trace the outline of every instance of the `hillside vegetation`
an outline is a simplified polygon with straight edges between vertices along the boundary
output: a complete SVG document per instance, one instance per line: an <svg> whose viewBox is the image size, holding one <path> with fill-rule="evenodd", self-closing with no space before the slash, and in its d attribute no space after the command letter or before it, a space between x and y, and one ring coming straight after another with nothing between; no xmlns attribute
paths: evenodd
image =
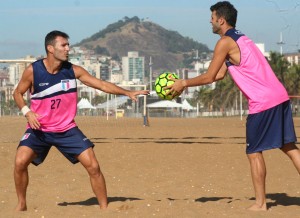
<svg viewBox="0 0 300 218"><path fill-rule="evenodd" d="M140 56L144 56L146 63L149 63L149 57L152 55L153 69L163 69L174 70L180 67L186 67L191 61L191 50L198 50L200 53L209 51L208 47L188 37L184 37L177 32L176 31L168 30L150 21L140 19L137 17L130 18L126 17L124 19L109 25L104 29L83 40L75 46L82 46L93 50L98 54L102 54L111 56L115 59L120 59L124 56L127 56L128 51L138 51Z"/></svg>

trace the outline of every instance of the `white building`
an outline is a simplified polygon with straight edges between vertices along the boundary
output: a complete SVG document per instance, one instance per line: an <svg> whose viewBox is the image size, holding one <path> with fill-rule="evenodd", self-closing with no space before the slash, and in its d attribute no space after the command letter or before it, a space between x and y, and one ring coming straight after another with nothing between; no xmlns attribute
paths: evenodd
<svg viewBox="0 0 300 218"><path fill-rule="evenodd" d="M136 84L138 84L143 83L145 75L145 58L139 56L138 52L134 51L130 51L132 52L128 52L128 56L124 57L122 57L122 69L124 77L124 80L128 82L132 82Z"/></svg>
<svg viewBox="0 0 300 218"><path fill-rule="evenodd" d="M26 57L22 59L8 60L2 60L3 63L9 63L8 69L10 70L8 72L9 76L9 83L15 85L17 85L26 67L37 59L31 56L26 56Z"/></svg>
<svg viewBox="0 0 300 218"><path fill-rule="evenodd" d="M265 49L265 44L263 43L255 43L256 45L263 54L265 57L269 58L270 56L269 52L266 52Z"/></svg>
<svg viewBox="0 0 300 218"><path fill-rule="evenodd" d="M299 65L300 63L300 52L296 53L290 53L284 54L284 55L286 59L291 65L296 64L294 65Z"/></svg>
<svg viewBox="0 0 300 218"><path fill-rule="evenodd" d="M13 84L14 85L18 84L18 82L19 82L22 75L25 69L26 65L25 63L13 63L15 64L10 64L8 68L9 70L9 83Z"/></svg>

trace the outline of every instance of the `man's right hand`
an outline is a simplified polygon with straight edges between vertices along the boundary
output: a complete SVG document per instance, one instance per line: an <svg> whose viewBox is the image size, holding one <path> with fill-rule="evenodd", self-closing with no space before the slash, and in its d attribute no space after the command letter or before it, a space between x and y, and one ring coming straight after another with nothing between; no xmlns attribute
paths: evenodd
<svg viewBox="0 0 300 218"><path fill-rule="evenodd" d="M29 124L32 129L38 129L40 128L40 124L38 120L39 115L33 112L34 111L30 111L26 113L25 117L26 117Z"/></svg>

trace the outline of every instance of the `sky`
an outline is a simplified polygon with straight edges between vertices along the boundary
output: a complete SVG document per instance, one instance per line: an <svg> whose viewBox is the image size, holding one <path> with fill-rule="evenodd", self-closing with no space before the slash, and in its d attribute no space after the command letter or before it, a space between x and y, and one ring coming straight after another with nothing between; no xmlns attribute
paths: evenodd
<svg viewBox="0 0 300 218"><path fill-rule="evenodd" d="M210 7L218 1L206 0L50 0L8 0L0 0L0 59L8 59L21 58L27 55L39 56L45 54L44 47L44 39L46 34L53 30L60 30L66 32L70 37L69 41L71 45L79 42L104 29L110 24L121 20L126 16L130 18L137 15L140 19L145 18L169 30L176 31L183 36L191 38L206 45L213 50L219 36L212 33L210 21L211 14ZM284 53L294 52L300 49L300 0L230 0L238 11L238 18L236 28L240 30L249 37L256 43L265 43L265 51L273 51L280 52L280 45L278 45L281 32L283 42L282 49Z"/></svg>

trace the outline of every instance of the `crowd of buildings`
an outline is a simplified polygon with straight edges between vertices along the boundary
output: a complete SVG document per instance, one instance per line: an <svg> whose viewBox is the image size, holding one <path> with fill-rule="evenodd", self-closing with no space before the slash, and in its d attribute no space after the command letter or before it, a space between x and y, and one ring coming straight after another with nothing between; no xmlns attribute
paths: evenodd
<svg viewBox="0 0 300 218"><path fill-rule="evenodd" d="M153 90L152 89L155 78L160 72L153 71L151 60L145 60L145 57L139 56L138 51L129 51L127 56L122 57L121 61L117 61L108 56L95 55L93 51L74 46L70 52L69 57L69 61L83 67L92 75L103 80L110 81L121 86L129 86L147 85L147 89ZM40 57L27 56L22 59L12 60L0 60L0 63L5 63L5 67L0 69L0 98L1 102L6 102L12 100L12 93L19 81L25 68L31 63L38 59L43 58L42 56ZM210 55L208 55L204 58L198 56L198 50L195 55L194 68L192 69L178 69L176 72L180 78L192 78L206 71L207 70L211 60ZM91 101L96 95L102 95L101 91L95 90L87 87L78 81L79 97L88 96ZM286 59L292 64L300 64L300 53L295 53L291 54L285 54ZM184 98L192 98L194 92L197 87L187 89L184 94ZM257 44L257 45L267 58L269 55L264 48L264 44ZM146 71L150 72L150 76L145 76ZM210 88L214 88L214 84L212 84ZM28 93L25 98L29 98Z"/></svg>
<svg viewBox="0 0 300 218"><path fill-rule="evenodd" d="M152 90L155 79L161 72L153 70L151 60L146 60L145 57L139 55L139 51L129 51L127 56L122 57L120 61L113 60L110 56L95 55L93 51L77 47L73 47L69 54L69 61L74 64L81 66L86 69L89 73L97 78L108 81L127 88L143 88L146 84L146 88ZM2 101L7 101L12 100L12 93L19 81L25 68L31 63L38 59L44 58L43 56L39 57L27 56L21 59L11 60L0 60L0 63L5 63L7 67L0 69L0 86ZM203 72L208 66L210 62L210 58L202 59L197 56L195 58L194 69L178 69L176 72L180 78L188 78L196 76ZM101 91L95 90L87 87L79 81L77 83L79 91L79 97L88 96L90 101L92 99L97 95L102 95ZM187 98L192 96L194 90L192 87L186 94ZM29 97L29 92L24 96L27 100ZM151 72L146 75L145 71Z"/></svg>
<svg viewBox="0 0 300 218"><path fill-rule="evenodd" d="M110 81L119 85L135 85L144 84L145 80L145 58L140 56L137 52L134 51L128 52L128 56L122 57L122 61L117 61L110 59L112 57L95 55L92 51L86 49L82 49L78 47L74 47L69 54L69 61L83 67L92 75L103 80ZM31 63L39 59L43 58L43 56L39 57L27 56L21 59L11 60L0 60L4 67L0 68L0 83L1 101L8 102L6 101L12 100L12 93L19 81L26 67ZM79 95L85 95L88 91L92 98L96 95L102 94L99 91L90 89L78 81ZM25 96L27 100L29 97L28 92Z"/></svg>

